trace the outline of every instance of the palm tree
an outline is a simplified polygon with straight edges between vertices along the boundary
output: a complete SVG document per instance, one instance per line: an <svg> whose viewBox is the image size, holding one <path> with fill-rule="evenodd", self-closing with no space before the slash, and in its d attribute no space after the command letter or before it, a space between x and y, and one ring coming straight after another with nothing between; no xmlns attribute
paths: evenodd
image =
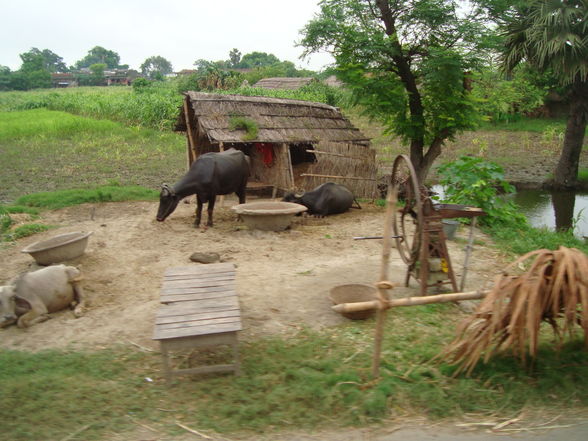
<svg viewBox="0 0 588 441"><path fill-rule="evenodd" d="M522 3L526 5L518 9L505 28L506 37L503 64L504 69L509 73L518 64L526 61L543 72L550 71L555 75L561 85L566 87L569 111L561 155L555 171L553 185L558 188L572 188L577 186L578 168L588 117L588 0L530 0Z"/></svg>

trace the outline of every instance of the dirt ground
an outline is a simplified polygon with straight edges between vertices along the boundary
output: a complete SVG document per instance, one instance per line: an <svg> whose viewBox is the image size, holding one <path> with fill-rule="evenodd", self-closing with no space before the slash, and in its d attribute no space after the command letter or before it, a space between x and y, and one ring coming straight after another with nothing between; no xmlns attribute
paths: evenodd
<svg viewBox="0 0 588 441"><path fill-rule="evenodd" d="M266 232L250 230L238 221L230 207L236 200L228 198L215 211L215 227L196 230L192 225L195 204L180 203L177 210L162 224L155 221L157 202L142 202L87 204L44 213L40 221L59 227L21 240L0 252L0 284L19 274L37 268L31 256L21 251L25 246L61 233L76 231L92 231L85 254L68 264L80 267L84 277L83 287L87 301L87 310L83 317L75 319L71 311L55 312L52 319L24 330L13 326L0 330L0 347L34 351L46 348L100 348L114 343L133 344L157 350L157 343L151 339L155 314L159 303L159 291L164 270L171 266L200 265L189 260L193 252L218 253L223 261L234 263L237 269L237 288L241 305L244 329L239 338L248 340L266 335L292 333L303 325L315 328L334 325L347 320L331 310L328 293L333 286L349 283L373 283L378 279L382 249L381 240L353 240L355 236L382 235L385 210L365 203L362 210L355 209L343 214L326 218L296 218L291 229L283 232ZM503 266L498 251L487 246L475 245L465 290L487 287L496 273ZM406 269L396 250L391 251L390 280L400 285L392 291L395 296L417 295L417 284L412 280L410 289L402 287ZM464 243L447 242L459 285L464 257ZM468 229L462 226L457 237L467 237ZM478 231L475 237L489 243Z"/></svg>

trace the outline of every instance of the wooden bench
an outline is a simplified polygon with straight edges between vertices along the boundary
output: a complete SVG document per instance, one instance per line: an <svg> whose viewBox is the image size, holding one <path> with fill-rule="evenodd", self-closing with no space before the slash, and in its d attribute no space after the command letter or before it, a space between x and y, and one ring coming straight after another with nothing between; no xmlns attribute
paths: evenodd
<svg viewBox="0 0 588 441"><path fill-rule="evenodd" d="M174 375L178 375L233 371L237 375L240 371L237 332L242 329L239 303L235 285L235 269L233 264L226 263L167 268L164 274L160 295L161 305L156 316L153 339L160 342L165 377L168 383ZM179 350L188 350L201 347L213 347L226 344L232 348L233 363L210 365L192 368L172 369L168 352Z"/></svg>

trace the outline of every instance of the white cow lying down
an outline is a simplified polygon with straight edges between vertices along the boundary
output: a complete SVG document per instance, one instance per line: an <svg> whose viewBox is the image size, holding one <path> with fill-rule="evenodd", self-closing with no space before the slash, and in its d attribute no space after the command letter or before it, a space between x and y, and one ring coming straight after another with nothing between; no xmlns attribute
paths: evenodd
<svg viewBox="0 0 588 441"><path fill-rule="evenodd" d="M21 275L11 280L8 285L0 286L0 327L4 327L16 322L19 327L23 328L49 319L49 313L61 310L71 306L75 306L74 313L77 318L83 311L83 294L80 286L81 274L79 270L72 266L67 266L62 264L48 267Z"/></svg>

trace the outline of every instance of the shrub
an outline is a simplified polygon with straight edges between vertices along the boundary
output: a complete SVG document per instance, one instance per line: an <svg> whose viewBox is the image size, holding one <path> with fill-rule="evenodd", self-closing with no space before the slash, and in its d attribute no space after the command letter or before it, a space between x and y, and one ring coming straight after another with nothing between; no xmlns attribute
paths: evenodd
<svg viewBox="0 0 588 441"><path fill-rule="evenodd" d="M444 202L474 206L483 209L487 215L480 218L481 223L488 226L499 225L523 226L527 225L526 217L520 213L518 207L512 202L504 199L501 194L514 192L514 187L505 180L503 169L498 165L480 158L469 156L462 156L456 160L439 166L438 173L441 178L440 182L444 189L445 195Z"/></svg>

